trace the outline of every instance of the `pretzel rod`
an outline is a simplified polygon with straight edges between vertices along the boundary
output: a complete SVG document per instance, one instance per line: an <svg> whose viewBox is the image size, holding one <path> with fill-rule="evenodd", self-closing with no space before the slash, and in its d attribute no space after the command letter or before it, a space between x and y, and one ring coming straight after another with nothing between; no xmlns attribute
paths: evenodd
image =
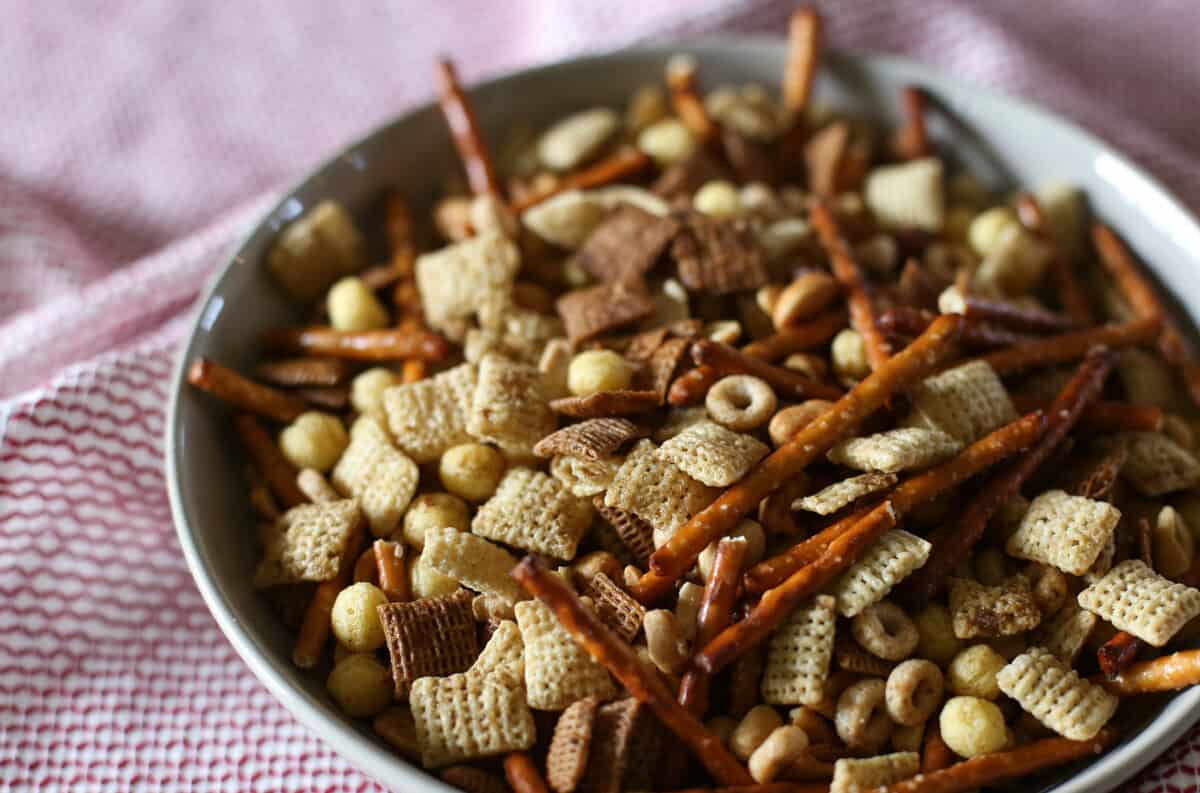
<svg viewBox="0 0 1200 793"><path fill-rule="evenodd" d="M1026 329L1035 332L1055 333L1075 329L1077 324L1067 316L1039 307L1022 306L1008 301L991 299L965 293L961 298L964 305L964 315L971 321L991 321L1000 326L1020 330Z"/></svg>
<svg viewBox="0 0 1200 793"><path fill-rule="evenodd" d="M458 79L454 64L449 59L441 59L437 65L441 88L439 103L466 173L471 191L477 195L490 194L502 196L503 192L495 171L474 110Z"/></svg>
<svg viewBox="0 0 1200 793"><path fill-rule="evenodd" d="M938 319L912 344L862 381L826 412L800 430L791 440L774 451L737 484L728 489L709 506L680 527L650 558L650 570L633 588L633 594L644 603L654 602L663 596L675 580L689 569L701 552L709 543L731 531L745 514L757 507L760 501L854 430L893 395L925 377L951 352L961 331L962 319L953 314Z"/></svg>
<svg viewBox="0 0 1200 793"><path fill-rule="evenodd" d="M272 350L287 354L295 353L318 355L365 361L384 361L410 358L431 361L441 361L449 355L450 347L447 341L437 334L409 327L369 331L338 331L328 327L280 328L266 333L265 343Z"/></svg>
<svg viewBox="0 0 1200 793"><path fill-rule="evenodd" d="M1041 411L1034 411L996 430L971 444L949 460L898 485L887 497L894 509L900 516L950 490L985 469L1032 446L1046 429L1046 417ZM744 584L748 592L760 593L780 584L802 567L815 561L828 547L866 515L866 509L859 509L801 543L755 565L746 574Z"/></svg>
<svg viewBox="0 0 1200 793"><path fill-rule="evenodd" d="M822 347L847 325L848 318L845 309L838 309L826 313L802 324L787 328L760 340L754 341L742 348L742 352L746 355L766 361L776 361L794 353L812 350Z"/></svg>
<svg viewBox="0 0 1200 793"><path fill-rule="evenodd" d="M922 748L920 766L921 773L928 773L941 770L949 766L954 762L955 756L941 736L937 721L931 720Z"/></svg>
<svg viewBox="0 0 1200 793"><path fill-rule="evenodd" d="M931 152L925 121L926 103L926 94L918 86L906 86L901 92L901 101L904 111L905 124L898 132L897 138L899 152L905 159L914 160L929 156Z"/></svg>
<svg viewBox="0 0 1200 793"><path fill-rule="evenodd" d="M829 793L829 785L822 783L771 782L746 785L718 787L696 787L671 791L671 793Z"/></svg>
<svg viewBox="0 0 1200 793"><path fill-rule="evenodd" d="M696 69L693 61L674 61L668 63L666 70L666 80L675 113L700 144L706 145L714 142L719 134L719 127L710 116L699 93L696 81Z"/></svg>
<svg viewBox="0 0 1200 793"><path fill-rule="evenodd" d="M401 279L413 278L416 254L415 227L411 210L407 201L399 192L391 192L386 198L384 208L384 229L392 256L391 269Z"/></svg>
<svg viewBox="0 0 1200 793"><path fill-rule="evenodd" d="M232 370L207 358L201 357L194 361L188 371L188 382L193 386L222 400L237 408L280 422L286 423L293 420L307 409L303 402L275 388L254 382Z"/></svg>
<svg viewBox="0 0 1200 793"><path fill-rule="evenodd" d="M336 386L348 381L352 370L344 360L329 358L303 357L262 362L256 367L255 373L258 378L276 385L288 387L313 386Z"/></svg>
<svg viewBox="0 0 1200 793"><path fill-rule="evenodd" d="M303 669L313 668L318 662L331 630L331 611L337 596L349 583L355 567L352 562L356 557L363 538L362 519L351 532L336 575L331 579L322 582L318 585L306 610L293 649L293 663Z"/></svg>
<svg viewBox="0 0 1200 793"><path fill-rule="evenodd" d="M308 404L327 411L338 412L346 409L349 404L350 390L348 385L336 386L303 388L295 390L295 395Z"/></svg>
<svg viewBox="0 0 1200 793"><path fill-rule="evenodd" d="M792 506L795 501L811 492L811 481L802 473L796 475L769 496L760 504L758 520L769 535L795 535L801 532L801 527L795 516Z"/></svg>
<svg viewBox="0 0 1200 793"><path fill-rule="evenodd" d="M830 256L832 273L846 294L851 324L863 337L872 370L878 370L891 355L890 345L877 324L875 307L864 275L854 257L834 214L823 201L817 200L811 209L811 220L817 231L822 246Z"/></svg>
<svg viewBox="0 0 1200 793"><path fill-rule="evenodd" d="M264 430L256 417L248 414L238 414L235 419L235 426L239 437L255 466L261 473L268 487L280 505L285 509L306 503L307 499L296 484L297 470L283 455L273 438Z"/></svg>
<svg viewBox="0 0 1200 793"><path fill-rule="evenodd" d="M1176 690L1200 683L1200 650L1188 650L1174 653L1151 660L1135 663L1113 679L1101 682L1110 691L1121 696Z"/></svg>
<svg viewBox="0 0 1200 793"><path fill-rule="evenodd" d="M804 600L818 592L848 568L883 534L897 525L900 516L890 501L884 501L846 531L834 539L817 559L798 570L781 584L764 592L760 601L743 620L729 627L707 644L693 659L693 664L711 675L716 674L744 653L762 642L785 621L794 609Z"/></svg>
<svg viewBox="0 0 1200 793"><path fill-rule="evenodd" d="M938 315L930 311L904 306L894 306L881 313L877 319L877 325L884 334L894 337L909 337L920 335ZM1014 345L1033 338L1005 328L996 327L967 318L962 334L961 341L965 347L989 349Z"/></svg>
<svg viewBox="0 0 1200 793"><path fill-rule="evenodd" d="M1001 375L1074 361L1084 356L1091 347L1101 345L1115 349L1142 344L1154 340L1162 321L1157 318L1142 318L1119 324L1108 324L1039 339L1021 342L1006 349L999 350L979 357Z"/></svg>
<svg viewBox="0 0 1200 793"><path fill-rule="evenodd" d="M685 406L703 400L708 390L721 376L713 366L699 366L686 371L675 378L668 390L667 401L670 405L678 407Z"/></svg>
<svg viewBox="0 0 1200 793"><path fill-rule="evenodd" d="M820 57L821 47L821 19L816 10L810 7L804 7L794 12L789 22L788 53L782 83L783 105L798 123L808 104Z"/></svg>
<svg viewBox="0 0 1200 793"><path fill-rule="evenodd" d="M547 785L534 762L526 752L513 752L506 756L503 764L505 776L509 785L514 793L549 793Z"/></svg>
<svg viewBox="0 0 1200 793"><path fill-rule="evenodd" d="M359 556L354 566L352 579L354 583L368 582L374 584L377 580L377 558L375 554L375 550L373 546L368 546Z"/></svg>
<svg viewBox="0 0 1200 793"><path fill-rule="evenodd" d="M1122 630L1114 636L1097 650L1097 659L1102 672L1110 680L1117 678L1136 661L1138 654L1144 645L1138 638Z"/></svg>
<svg viewBox="0 0 1200 793"><path fill-rule="evenodd" d="M1090 741L1078 741L1057 737L1044 739L1010 750L982 755L955 764L943 769L920 774L911 778L879 789L879 793L960 793L977 788L992 786L999 782L1029 775L1044 769L1065 764L1077 759L1101 753L1116 740L1117 734L1113 728L1104 728Z"/></svg>
<svg viewBox="0 0 1200 793"><path fill-rule="evenodd" d="M1102 400L1096 400L1087 406L1080 418L1080 426L1103 433L1130 432L1156 432L1161 430L1164 418L1163 410L1159 407L1150 405L1137 405L1121 402ZM1045 402L1033 394L1012 394L1012 401L1018 412L1027 412L1040 407L1045 407Z"/></svg>
<svg viewBox="0 0 1200 793"><path fill-rule="evenodd" d="M901 590L917 603L923 604L940 593L949 574L967 556L983 534L988 522L1000 507L1016 495L1025 482L1052 453L1077 423L1085 408L1100 392L1107 376L1112 369L1114 356L1105 349L1093 349L1088 355L1046 412L1048 426L1038 442L1008 466L994 475L979 489L957 521L939 526L927 539L932 543L932 550L926 563L901 585Z"/></svg>
<svg viewBox="0 0 1200 793"><path fill-rule="evenodd" d="M639 149L628 147L624 147L605 158L583 169L567 175L549 189L529 194L513 202L512 210L518 214L560 193L575 189L583 190L615 183L640 173L652 166L653 160Z"/></svg>
<svg viewBox="0 0 1200 793"><path fill-rule="evenodd" d="M695 341L691 348L692 357L698 365L711 367L717 374L718 379L731 374L748 374L759 378L771 386L781 398L798 400L815 399L837 400L845 394L841 388L807 378L797 373L743 353L730 346L706 339Z"/></svg>
<svg viewBox="0 0 1200 793"><path fill-rule="evenodd" d="M724 538L718 543L712 569L706 583L697 615L697 630L694 645L701 648L728 626L738 593L738 584L748 544L742 539ZM695 716L702 717L707 710L710 676L691 666L683 675L679 692L679 703Z"/></svg>
<svg viewBox="0 0 1200 793"><path fill-rule="evenodd" d="M1072 262L1063 253L1060 240L1056 240L1041 208L1034 196L1028 193L1022 193L1017 198L1015 205L1020 222L1034 234L1050 245L1053 250L1050 262L1050 269L1061 304L1066 315L1078 326L1087 326L1095 322L1089 299Z"/></svg>
<svg viewBox="0 0 1200 793"><path fill-rule="evenodd" d="M389 602L405 602L413 599L405 563L406 552L404 544L378 539L374 543L378 585L387 597Z"/></svg>
<svg viewBox="0 0 1200 793"><path fill-rule="evenodd" d="M1091 227L1093 241L1102 262L1133 309L1137 316L1148 319L1157 318L1163 323L1157 341L1157 348L1163 356L1179 373L1193 402L1200 406L1200 366L1195 351L1160 299L1154 287L1127 247L1109 227L1098 222Z"/></svg>
<svg viewBox="0 0 1200 793"><path fill-rule="evenodd" d="M753 781L748 772L726 748L720 738L707 730L697 718L680 705L661 678L642 663L631 647L619 639L586 607L564 581L533 556L526 556L513 570L512 575L530 595L539 599L552 610L565 630L571 634L596 662L608 669L637 699L651 708L661 723L677 736L719 783L726 785L748 785Z"/></svg>

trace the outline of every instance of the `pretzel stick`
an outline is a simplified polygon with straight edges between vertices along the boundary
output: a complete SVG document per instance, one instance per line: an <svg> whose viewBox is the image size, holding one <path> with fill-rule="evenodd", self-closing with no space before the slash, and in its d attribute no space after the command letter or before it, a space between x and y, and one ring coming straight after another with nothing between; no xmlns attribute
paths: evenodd
<svg viewBox="0 0 1200 793"><path fill-rule="evenodd" d="M405 198L398 192L390 192L385 201L384 212L384 228L392 258L391 264L394 272L402 279L408 279L413 276L416 255L415 228L411 210Z"/></svg>
<svg viewBox="0 0 1200 793"><path fill-rule="evenodd" d="M834 214L823 201L817 200L811 209L811 220L817 231L822 246L830 257L832 273L846 295L848 304L851 324L863 337L872 370L878 370L891 355L890 345L877 325L875 308L864 274L856 261Z"/></svg>
<svg viewBox="0 0 1200 793"><path fill-rule="evenodd" d="M449 59L442 59L436 64L441 88L439 103L466 173L471 191L477 195L490 194L502 196L503 192L497 177L473 108L458 79L454 64Z"/></svg>
<svg viewBox="0 0 1200 793"><path fill-rule="evenodd" d="M691 353L695 362L701 366L710 366L717 374L718 378L733 374L749 374L766 382L781 398L798 400L815 399L837 400L845 394L841 388L807 378L793 371L776 366L741 352L727 345L706 339L693 342Z"/></svg>
<svg viewBox="0 0 1200 793"><path fill-rule="evenodd" d="M650 167L653 161L650 157L638 149L630 147L623 147L611 155L583 169L567 175L548 189L523 196L512 203L512 210L518 214L554 196L567 191L589 189L615 183L640 173Z"/></svg>
<svg viewBox="0 0 1200 793"><path fill-rule="evenodd" d="M957 521L940 526L928 536L933 548L926 563L901 585L901 590L917 603L923 604L940 593L949 574L970 552L982 535L991 517L1019 492L1024 483L1045 461L1077 423L1085 408L1100 392L1113 364L1113 355L1105 349L1092 350L1046 412L1048 425L1040 440L1030 449L992 477L979 489Z"/></svg>
<svg viewBox="0 0 1200 793"><path fill-rule="evenodd" d="M255 369L256 376L265 381L284 387L317 386L337 386L347 381L351 373L349 365L343 360L328 358L314 358L296 358L262 362Z"/></svg>
<svg viewBox="0 0 1200 793"><path fill-rule="evenodd" d="M412 599L410 584L405 564L406 550L404 544L379 539L374 542L375 561L376 559L378 585L387 597L389 602L405 602Z"/></svg>
<svg viewBox="0 0 1200 793"><path fill-rule="evenodd" d="M695 787L673 791L670 793L829 793L829 785L822 783L771 782L746 785L718 787Z"/></svg>
<svg viewBox="0 0 1200 793"><path fill-rule="evenodd" d="M633 594L644 603L651 603L662 597L677 578L687 571L708 544L733 529L743 516L757 507L760 501L854 430L893 395L925 377L953 349L962 327L962 317L947 314L935 321L926 332L911 345L863 380L826 412L800 430L791 440L774 451L737 484L727 490L712 504L679 528L671 538L652 555L649 570L633 587Z"/></svg>
<svg viewBox="0 0 1200 793"><path fill-rule="evenodd" d="M1087 326L1094 322L1090 301L1072 262L1063 253L1061 241L1056 239L1037 200L1030 193L1021 193L1016 200L1016 210L1021 223L1034 234L1050 245L1052 249L1050 269L1061 304L1066 315L1078 326Z"/></svg>
<svg viewBox="0 0 1200 793"><path fill-rule="evenodd" d="M545 603L554 613L565 630L571 634L596 662L608 669L637 699L651 708L661 723L675 734L689 748L716 780L725 785L751 784L753 780L717 736L708 731L698 719L679 704L662 679L643 664L630 646L619 639L586 607L564 581L533 556L526 556L513 570L512 575L529 594Z"/></svg>
<svg viewBox="0 0 1200 793"><path fill-rule="evenodd" d="M679 407L691 404L703 400L708 390L721 376L713 366L699 366L682 373L672 382L667 395L667 400L670 405Z"/></svg>
<svg viewBox="0 0 1200 793"><path fill-rule="evenodd" d="M503 764L506 780L514 793L549 793L548 788L534 762L526 752L513 752L506 756Z"/></svg>
<svg viewBox="0 0 1200 793"><path fill-rule="evenodd" d="M194 361L188 371L188 382L193 386L208 393L237 408L283 423L290 422L308 409L304 403L275 388L257 383L207 358L201 357Z"/></svg>
<svg viewBox="0 0 1200 793"><path fill-rule="evenodd" d="M348 385L320 387L296 389L295 395L303 399L307 404L326 411L337 412L345 410L349 405L350 390Z"/></svg>
<svg viewBox="0 0 1200 793"><path fill-rule="evenodd" d="M354 566L352 579L354 583L359 583L364 582L373 583L377 583L377 558L375 554L375 550L373 546L368 546L359 556Z"/></svg>
<svg viewBox="0 0 1200 793"><path fill-rule="evenodd" d="M1102 400L1096 400L1087 406L1080 418L1080 426L1099 432L1107 433L1128 432L1157 432L1161 430L1164 419L1164 412L1160 407L1148 405L1137 405L1121 402ZM1044 401L1035 395L1018 393L1011 396L1014 405L1019 412L1026 412L1046 406Z"/></svg>
<svg viewBox="0 0 1200 793"><path fill-rule="evenodd" d="M700 144L706 145L715 141L719 134L719 127L709 115L698 90L695 63L688 55L681 59L672 58L666 67L666 80L675 113Z"/></svg>
<svg viewBox="0 0 1200 793"><path fill-rule="evenodd" d="M742 539L725 538L719 541L710 575L706 583L697 616L697 630L694 645L701 648L728 626L736 599L741 570L748 544ZM679 703L695 716L702 717L707 710L710 678L702 671L693 667L685 672L680 685Z"/></svg>
<svg viewBox="0 0 1200 793"><path fill-rule="evenodd" d="M877 319L877 325L884 334L894 337L903 336L911 337L921 334L938 315L930 311L904 306L894 306L881 313ZM966 318L961 340L965 347L989 349L1013 345L1033 338L1005 328L1001 328Z"/></svg>
<svg viewBox="0 0 1200 793"><path fill-rule="evenodd" d="M363 361L387 361L413 358L430 361L440 361L447 357L450 351L449 344L441 336L422 330L411 328L399 328L369 331L338 331L331 328L318 326L302 328L279 328L267 332L264 343L272 350L287 354L296 353L328 356Z"/></svg>
<svg viewBox="0 0 1200 793"><path fill-rule="evenodd" d="M1040 307L1024 306L1007 301L986 298L976 295L964 294L960 297L963 304L963 314L971 321L979 322L990 321L1000 326L1020 330L1051 333L1062 332L1076 328L1076 323L1067 316Z"/></svg>
<svg viewBox="0 0 1200 793"><path fill-rule="evenodd" d="M925 120L926 102L926 95L919 87L909 85L901 91L901 101L904 111L905 124L897 132L896 138L898 151L903 158L910 160L920 159L931 155L931 149L928 139Z"/></svg>
<svg viewBox="0 0 1200 793"><path fill-rule="evenodd" d="M1091 347L1101 345L1116 349L1140 344L1153 340L1158 332L1162 321L1156 318L1142 318L1119 324L1108 324L1020 343L979 357L1001 375L1070 362L1083 357Z"/></svg>
<svg viewBox="0 0 1200 793"><path fill-rule="evenodd" d="M427 375L427 367L426 362L418 359L409 359L404 361L401 372L401 381L406 384L417 382L424 379Z"/></svg>
<svg viewBox="0 0 1200 793"><path fill-rule="evenodd" d="M952 489L986 468L1033 445L1045 430L1046 420L1042 411L1035 411L1001 427L968 446L951 459L898 485L887 497L898 514L902 515ZM744 583L748 592L760 593L780 584L804 565L812 563L838 538L865 516L869 510L859 509L801 543L757 564L747 572Z"/></svg>
<svg viewBox="0 0 1200 793"><path fill-rule="evenodd" d="M1103 685L1110 691L1121 696L1176 690L1200 683L1200 650L1186 650L1134 664L1113 679L1103 681Z"/></svg>
<svg viewBox="0 0 1200 793"><path fill-rule="evenodd" d="M775 361L794 353L812 350L823 346L828 342L841 330L847 326L846 310L838 309L826 313L802 324L784 329L770 336L746 345L742 350L746 355L766 361Z"/></svg>
<svg viewBox="0 0 1200 793"><path fill-rule="evenodd" d="M1148 319L1158 318L1163 323L1157 341L1157 347L1163 358L1178 371L1193 402L1200 406L1200 367L1195 350L1160 299L1154 287L1127 247L1108 226L1097 222L1092 229L1093 241L1102 262L1115 281L1137 316Z"/></svg>
<svg viewBox="0 0 1200 793"><path fill-rule="evenodd" d="M1040 740L1014 749L982 755L955 764L943 769L920 774L909 779L880 788L878 793L960 793L982 787L990 787L999 782L1026 776L1047 768L1065 764L1077 759L1101 753L1116 740L1117 734L1113 728L1105 728L1089 741L1078 741L1057 737Z"/></svg>
<svg viewBox="0 0 1200 793"><path fill-rule="evenodd" d="M1136 661L1139 652L1143 646L1141 640L1129 633L1121 631L1097 650L1097 658L1101 670L1108 679L1112 680L1118 677Z"/></svg>
<svg viewBox="0 0 1200 793"><path fill-rule="evenodd" d="M783 102L785 109L793 118L795 123L799 124L810 97L820 57L821 45L821 19L816 10L810 7L803 7L792 14L789 25L788 52L782 83Z"/></svg>
<svg viewBox="0 0 1200 793"><path fill-rule="evenodd" d="M235 426L238 435L255 466L261 473L268 487L280 505L285 509L306 503L307 499L296 484L297 471L293 465L285 458L274 440L263 428L256 417L248 414L238 414L235 419Z"/></svg>
<svg viewBox="0 0 1200 793"><path fill-rule="evenodd" d="M941 770L951 765L954 761L954 755L941 736L939 726L936 721L931 721L922 747L920 769L923 774Z"/></svg>
<svg viewBox="0 0 1200 793"><path fill-rule="evenodd" d="M355 567L353 563L363 538L362 522L361 518L351 532L336 575L318 585L306 610L293 649L293 663L304 670L312 668L317 664L330 632L332 606L337 596L349 583Z"/></svg>

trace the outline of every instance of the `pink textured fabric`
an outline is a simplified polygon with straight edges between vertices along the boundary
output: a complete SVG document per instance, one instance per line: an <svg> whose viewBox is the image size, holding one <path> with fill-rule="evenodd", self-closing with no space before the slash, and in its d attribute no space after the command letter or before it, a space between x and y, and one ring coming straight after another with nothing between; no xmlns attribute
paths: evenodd
<svg viewBox="0 0 1200 793"><path fill-rule="evenodd" d="M608 47L651 36L721 29L782 31L791 3L702 0L683 6L627 0L590 4L527 0L381 5L299 2L62 4L21 0L0 9L0 24L8 31L0 87L0 340L0 496L0 743L0 786L6 789L379 790L294 721L251 676L214 625L187 573L171 527L160 469L167 373L197 291L234 241L261 214L277 191L341 143L431 93L430 60L437 50L455 54L468 80L589 49ZM1071 0L1035 5L1019 0L971 4L942 0L830 3L825 12L832 46L898 52L1044 103L1100 133L1163 179L1193 208L1200 206L1193 98L1200 95L1193 40L1200 16L1191 0L1126 6ZM1195 788L1200 732L1195 730L1128 788L1144 792Z"/></svg>

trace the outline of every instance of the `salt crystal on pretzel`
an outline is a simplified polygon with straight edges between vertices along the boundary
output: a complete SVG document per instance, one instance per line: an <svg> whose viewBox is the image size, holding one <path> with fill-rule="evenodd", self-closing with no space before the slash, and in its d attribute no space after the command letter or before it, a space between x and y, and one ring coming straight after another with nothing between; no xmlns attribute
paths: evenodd
<svg viewBox="0 0 1200 793"><path fill-rule="evenodd" d="M1017 418L1017 413L1002 382L988 364L982 361L973 361L927 378L912 391L913 407L913 420L924 426L942 430L964 443L970 443Z"/></svg>
<svg viewBox="0 0 1200 793"><path fill-rule="evenodd" d="M882 536L845 572L832 588L832 592L837 598L839 611L844 617L851 618L884 599L894 586L923 565L928 558L931 548L930 542L899 529L893 529Z"/></svg>
<svg viewBox="0 0 1200 793"><path fill-rule="evenodd" d="M478 656L479 648L470 592L461 589L453 594L401 603L380 604L376 609L385 634L391 662L396 698L401 699L409 695L410 686L419 678L448 675L469 669Z"/></svg>
<svg viewBox="0 0 1200 793"><path fill-rule="evenodd" d="M872 472L863 474L838 481L817 492L795 500L791 505L793 509L809 511L821 515L830 515L867 496L892 487L897 481L895 474Z"/></svg>
<svg viewBox="0 0 1200 793"><path fill-rule="evenodd" d="M915 776L920 769L920 756L915 752L898 752L866 758L839 758L834 764L834 775L829 788L829 793L864 793Z"/></svg>
<svg viewBox="0 0 1200 793"><path fill-rule="evenodd" d="M415 280L420 293L426 322L433 328L455 336L462 323L470 319L491 295L509 293L520 265L520 254L513 242L499 232L487 232L418 257L415 264Z"/></svg>
<svg viewBox="0 0 1200 793"><path fill-rule="evenodd" d="M616 693L616 688L607 670L590 658L586 650L559 624L550 608L539 601L522 601L514 607L524 646L526 698L531 707L541 710L561 710L577 700L589 696L597 696L605 700Z"/></svg>
<svg viewBox="0 0 1200 793"><path fill-rule="evenodd" d="M465 363L426 379L413 383L394 386L384 392L383 402L388 421L388 426L399 448L419 463L434 462L447 448L472 441L467 429L467 419L477 380L474 364Z"/></svg>
<svg viewBox="0 0 1200 793"><path fill-rule="evenodd" d="M522 594L520 587L512 580L510 572L519 560L503 549L481 537L451 528L431 528L425 531L425 545L422 558L424 563L446 576L477 592L498 596L510 602L520 601Z"/></svg>
<svg viewBox="0 0 1200 793"><path fill-rule="evenodd" d="M923 427L901 427L864 437L852 438L838 443L826 454L831 461L857 470L890 473L924 469L950 458L961 450L963 443L951 435L940 430Z"/></svg>
<svg viewBox="0 0 1200 793"><path fill-rule="evenodd" d="M626 418L599 418L586 420L560 429L540 439L534 447L534 454L541 457L552 457L558 455L567 455L592 459L598 459L612 456L628 441L643 436L646 431Z"/></svg>
<svg viewBox="0 0 1200 793"><path fill-rule="evenodd" d="M574 793L583 778L588 764L592 739L594 733L597 713L600 702L599 698L594 696L578 700L563 710L555 724L546 759L546 780L550 788L557 793Z"/></svg>
<svg viewBox="0 0 1200 793"><path fill-rule="evenodd" d="M743 477L751 468L769 452L769 447L751 435L734 432L711 421L703 421L688 428L663 444L657 451L658 456L672 463L694 479L708 486L717 487L729 486Z"/></svg>
<svg viewBox="0 0 1200 793"><path fill-rule="evenodd" d="M1067 664L1072 664L1087 641L1097 622L1097 616L1081 608L1072 601L1065 605L1049 619L1043 622L1030 636L1030 640L1033 645L1043 647Z"/></svg>
<svg viewBox="0 0 1200 793"><path fill-rule="evenodd" d="M274 523L267 526L261 539L264 546L264 556L254 573L254 587L264 588L307 581L323 582L337 576L349 539L363 519L356 500L347 499L329 503L302 505L291 508Z"/></svg>
<svg viewBox="0 0 1200 793"><path fill-rule="evenodd" d="M1111 538L1121 517L1121 512L1108 503L1070 495L1060 490L1049 490L1037 496L1006 543L1006 552L1013 557L1045 563L1076 576L1084 575L1092 567Z"/></svg>
<svg viewBox="0 0 1200 793"><path fill-rule="evenodd" d="M1087 740L1095 737L1116 711L1118 699L1101 688L1082 679L1072 668L1043 648L1035 647L1015 658L997 674L997 682L1001 690L1016 701L1043 724L1063 736L1075 740Z"/></svg>
<svg viewBox="0 0 1200 793"><path fill-rule="evenodd" d="M506 472L492 497L479 508L471 523L471 530L474 534L515 547L563 560L573 559L578 545L592 520L592 508L588 502L569 493L560 482L544 473L523 467L513 467Z"/></svg>
<svg viewBox="0 0 1200 793"><path fill-rule="evenodd" d="M1015 575L996 586L985 586L974 580L962 578L952 578L950 584L949 601L954 633L960 639L1012 636L1037 627L1043 617L1032 594L1030 583L1024 576Z"/></svg>
<svg viewBox="0 0 1200 793"><path fill-rule="evenodd" d="M369 416L360 416L351 429L349 444L331 473L331 482L341 493L356 497L375 537L386 537L397 527L404 512L415 493L419 478L419 470L415 462L392 445L390 437L376 418Z"/></svg>
<svg viewBox="0 0 1200 793"><path fill-rule="evenodd" d="M487 676L460 673L442 677L422 677L413 683L409 697L421 752L421 762L425 768L434 768L457 762L482 758L531 748L537 738L533 716L525 702L522 689L503 679L493 679Z"/></svg>
<svg viewBox="0 0 1200 793"><path fill-rule="evenodd" d="M487 354L477 368L476 385L466 419L466 431L479 440L496 444L507 457L518 460L532 458L534 444L557 427L557 420L541 387L541 373L533 366L515 362L496 354Z"/></svg>
<svg viewBox="0 0 1200 793"><path fill-rule="evenodd" d="M836 625L835 597L827 595L819 595L810 602L795 609L784 624L772 635L767 644L765 667L761 684L762 697L765 702L775 705L810 705L820 701L823 694L823 684L828 674L833 651Z"/></svg>
<svg viewBox="0 0 1200 793"><path fill-rule="evenodd" d="M568 456L557 456L551 460L549 468L550 474L559 481L575 496L585 498L602 494L611 484L623 461L623 457L614 457L591 459Z"/></svg>
<svg viewBox="0 0 1200 793"><path fill-rule="evenodd" d="M352 274L362 269L367 264L367 248L365 240L347 211L341 204L326 199L285 227L266 256L266 267L275 279L296 299L306 302L315 300L338 278Z"/></svg>
<svg viewBox="0 0 1200 793"><path fill-rule="evenodd" d="M631 512L649 523L657 532L670 533L706 507L716 495L716 491L694 479L667 459L659 454L652 441L643 439L630 451L605 495L605 506Z"/></svg>
<svg viewBox="0 0 1200 793"><path fill-rule="evenodd" d="M1200 590L1171 581L1158 574L1140 560L1131 559L1120 563L1098 581L1079 593L1077 600L1080 606L1110 623L1120 630L1125 631L1156 647L1162 647L1189 621L1200 613Z"/></svg>
<svg viewBox="0 0 1200 793"><path fill-rule="evenodd" d="M513 686L522 686L524 679L524 646L518 626L512 619L504 619L499 621L485 645L467 671L470 674L487 677L497 680L507 678Z"/></svg>
<svg viewBox="0 0 1200 793"><path fill-rule="evenodd" d="M1194 487L1200 483L1200 462L1192 453L1163 433L1121 433L1111 442L1123 444L1128 454L1125 463L1121 469L1121 475L1143 495L1153 497Z"/></svg>

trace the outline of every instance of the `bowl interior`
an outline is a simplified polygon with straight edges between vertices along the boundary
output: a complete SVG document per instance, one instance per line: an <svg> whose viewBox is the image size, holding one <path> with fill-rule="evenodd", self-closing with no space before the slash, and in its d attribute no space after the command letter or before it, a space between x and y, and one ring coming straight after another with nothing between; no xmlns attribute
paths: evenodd
<svg viewBox="0 0 1200 793"><path fill-rule="evenodd" d="M203 299L172 390L172 417L168 424L168 476L174 515L188 562L218 623L254 672L293 713L362 770L394 787L451 790L397 757L368 731L343 717L325 693L322 674L303 674L290 663L291 636L250 582L257 555L236 444L225 409L182 385L181 372L201 354L243 370L260 355L258 340L266 328L301 320L259 265L279 229L321 198L335 198L356 213L365 232L377 228L380 197L397 187L419 208L428 206L458 164L437 108L426 106L368 135L331 160L286 195L241 245ZM1094 209L1118 230L1194 317L1200 314L1200 292L1193 275L1200 267L1200 227L1160 186L1095 138L1034 108L895 58L829 54L817 87L819 101L893 124L898 117L897 90L909 82L925 86L943 112L929 126L936 143L999 189L1062 180L1083 186ZM600 104L621 107L635 87L660 79L666 58L682 49L697 55L705 84L758 82L776 86L785 55L782 40L738 37L615 52L515 74L472 89L478 112L495 148L512 125L539 126L570 111ZM1149 719L1101 762L1064 772L1051 781L1063 791L1105 790L1119 784L1177 737L1200 709L1200 691L1174 697L1158 719Z"/></svg>

